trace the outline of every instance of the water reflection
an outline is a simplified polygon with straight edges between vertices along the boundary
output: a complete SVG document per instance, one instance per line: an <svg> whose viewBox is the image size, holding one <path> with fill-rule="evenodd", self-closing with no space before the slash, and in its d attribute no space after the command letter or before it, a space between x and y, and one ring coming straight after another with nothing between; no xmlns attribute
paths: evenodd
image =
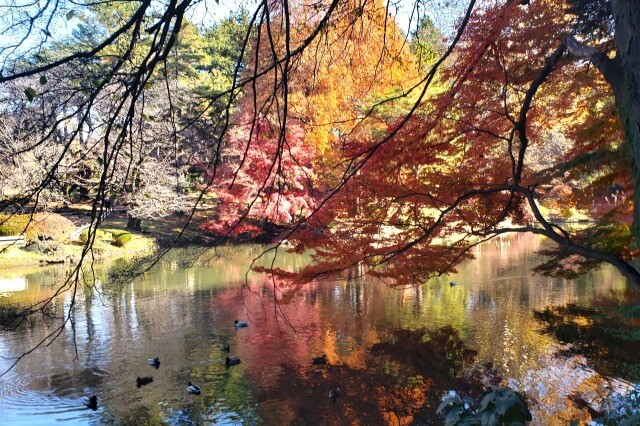
<svg viewBox="0 0 640 426"><path fill-rule="evenodd" d="M558 355L563 346L533 316L533 310L570 303L588 307L596 297L625 288L624 281L608 267L574 282L532 276L530 270L537 260L530 254L543 243L532 235L501 239L478 247L475 260L463 267L454 279L461 284L452 288L447 278L419 288L393 290L377 282L362 279L314 283L286 296L288 304L275 304L284 293L261 275L246 274L248 262L260 252L255 248L230 248L225 256L208 255L205 266L191 266L196 251L175 252L156 269L123 287L114 288L109 277L120 274L121 264L106 265L99 273L99 292L83 289L73 312L74 328L66 327L56 342L38 351L0 379L0 410L6 423L50 424L53 420L77 423L258 424L370 424L439 423L434 411L443 392L452 389L477 397L485 385L506 383L526 393L539 425L589 417L589 411L578 402L603 399L615 389L624 391L624 382L608 379L592 369L585 357ZM21 355L57 324L40 321L0 336L0 349L5 357ZM28 289L5 296L2 303L32 303L45 297L62 270L53 269L46 273L41 270L28 274ZM304 265L308 258L279 253L277 260L283 267L294 268ZM86 409L79 399L85 394L97 394L100 406L96 412ZM203 388L200 396L189 395L185 388L189 380ZM329 366L311 366L311 358L326 353ZM229 369L224 364L228 355L242 356L242 363ZM70 302L67 295L53 305L60 315ZM137 389L137 376L154 376L151 384ZM344 391L334 404L327 393L336 386ZM147 359L158 355L162 363L158 371L147 364ZM239 330L233 325L236 319L249 321L249 327ZM220 350L220 343L230 343L230 354ZM0 358L0 369L11 361Z"/></svg>

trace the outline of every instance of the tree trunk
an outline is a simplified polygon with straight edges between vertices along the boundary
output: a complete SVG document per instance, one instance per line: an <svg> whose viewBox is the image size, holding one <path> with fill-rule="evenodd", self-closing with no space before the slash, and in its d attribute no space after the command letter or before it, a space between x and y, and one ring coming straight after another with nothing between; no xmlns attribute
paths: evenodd
<svg viewBox="0 0 640 426"><path fill-rule="evenodd" d="M617 54L616 61L619 67L620 81L616 84L611 84L614 90L616 105L619 111L630 151L633 183L634 187L634 210L632 232L637 242L640 243L640 111L640 0L612 0L612 8L615 24L615 38Z"/></svg>
<svg viewBox="0 0 640 426"><path fill-rule="evenodd" d="M132 230L140 232L141 230L141 220L140 218L136 218L130 215L128 215L128 220L126 228Z"/></svg>
<svg viewBox="0 0 640 426"><path fill-rule="evenodd" d="M567 37L567 46L574 55L590 59L613 89L617 109L620 115L631 160L631 168L634 192L634 210L631 231L638 245L640 245L640 0L611 0L612 9L615 26L616 57L611 59L596 48L584 45L571 36Z"/></svg>

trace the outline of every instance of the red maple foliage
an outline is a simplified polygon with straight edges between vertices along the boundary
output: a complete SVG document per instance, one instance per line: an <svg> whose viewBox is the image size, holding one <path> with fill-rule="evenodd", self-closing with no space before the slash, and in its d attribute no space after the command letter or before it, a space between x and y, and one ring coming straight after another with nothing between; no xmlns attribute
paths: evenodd
<svg viewBox="0 0 640 426"><path fill-rule="evenodd" d="M627 198L620 196L605 215L591 204L598 193L608 192L615 182L630 182L627 164L615 161L621 158L624 139L618 119L611 114L611 94L599 74L585 62L568 55L567 39L575 22L557 2L540 0L524 6L515 1L478 7L460 27L461 38L456 40L455 60L448 63L441 74L449 89L422 100L413 114L389 125L386 134L379 138L347 137L344 142L343 179L313 215L289 237L298 251L313 250L315 263L295 273L275 269L266 271L300 282L335 274L357 265L367 274L374 275L394 285L417 285L439 275L455 271L456 264L472 257L471 249L482 241L508 232L529 232L543 235L558 243L558 248L546 252L551 259L537 270L541 273L572 276L608 261L633 280L640 276L625 260L635 255L629 227L616 221L610 210L628 210ZM567 230L552 221L538 201L558 183L572 188L565 205L597 215L593 224L584 230ZM551 159L546 144L549 134L572 140L570 146ZM530 160L537 155L538 160L547 157L548 163ZM596 159L600 168L593 168Z"/></svg>
<svg viewBox="0 0 640 426"><path fill-rule="evenodd" d="M239 115L220 151L217 168L208 167L202 162L198 163L207 176L208 189L218 200L216 216L202 225L202 229L220 235L236 237L243 236L254 237L265 233L270 234L295 223L309 214L316 206L314 194L311 164L314 157L314 146L304 143L304 133L301 127L294 123L290 123L284 136L268 119L263 117L256 120L247 120L246 115Z"/></svg>

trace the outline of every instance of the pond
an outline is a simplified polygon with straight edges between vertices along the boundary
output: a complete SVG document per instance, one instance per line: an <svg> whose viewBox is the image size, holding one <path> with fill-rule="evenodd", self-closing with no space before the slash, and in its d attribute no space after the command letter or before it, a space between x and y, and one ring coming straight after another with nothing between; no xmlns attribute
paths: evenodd
<svg viewBox="0 0 640 426"><path fill-rule="evenodd" d="M221 256L190 250L171 253L155 269L116 290L107 277L119 268L116 263L96 269L100 280L94 292L81 288L72 311L73 326L65 326L55 340L30 354L0 378L0 424L281 424L443 424L435 412L443 394L452 390L477 397L483 386L502 383L525 394L536 424L567 424L572 420L590 418L585 401L598 408L617 395L625 395L635 384L627 379L600 372L587 357L571 352L534 313L550 306L591 306L595 300L627 289L624 279L609 266L574 281L533 276L531 269L539 259L531 253L543 247L543 241L534 236L522 235L493 241L477 247L476 259L462 266L457 275L421 287L396 290L370 278L314 282L293 293L274 292L274 284L262 275L250 274L244 286L248 262L261 251L258 247L227 248ZM52 269L6 273L0 279L0 304L32 303L47 296L65 269ZM17 357L30 349L61 324L56 319L38 318L0 335L0 371L5 371ZM306 257L279 252L275 262L287 268L297 268L309 261ZM61 315L71 306L69 293L54 302L52 310ZM94 394L99 398L97 411L84 407L81 397ZM226 367L226 356L241 356L240 365ZM137 388L136 377L153 376L153 382ZM201 388L201 396L187 393L189 380ZM312 357L327 355L327 365L312 365ZM152 368L147 359L159 356L159 368ZM340 387L340 398L331 399L328 392ZM235 319L248 322L247 328L235 328ZM204 260L199 267L187 262L197 257ZM220 348L221 342L231 345L228 353ZM273 302L284 297L289 303Z"/></svg>

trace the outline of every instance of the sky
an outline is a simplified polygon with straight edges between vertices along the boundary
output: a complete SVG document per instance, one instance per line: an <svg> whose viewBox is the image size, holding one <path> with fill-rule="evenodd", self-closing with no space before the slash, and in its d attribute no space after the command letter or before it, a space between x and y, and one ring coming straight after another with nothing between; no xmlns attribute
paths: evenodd
<svg viewBox="0 0 640 426"><path fill-rule="evenodd" d="M38 53L40 43L69 36L78 23L77 16L81 11L77 0L60 0L47 2L36 0L0 0L0 69L4 69L5 65L21 55L34 55ZM417 16L413 15L415 3L419 5L421 15L426 13L445 35L450 34L453 28L455 20L467 0L388 0L389 11L395 18L403 32L409 33L409 26L415 27ZM258 4L256 0L196 0L191 8L189 18L193 22L206 27L224 18L242 6L251 12ZM45 4L49 6L37 20L28 37L26 30L31 17L36 15L37 7ZM158 0L158 5L165 2ZM21 47L14 47L19 43Z"/></svg>
<svg viewBox="0 0 640 426"><path fill-rule="evenodd" d="M453 29L456 17L460 14L461 9L466 6L466 0L388 0L388 7L390 12L395 18L399 26L405 33L409 32L410 26L415 27L417 16L411 16L415 5L419 6L421 15L426 14L438 25L445 35ZM256 0L220 0L218 4L215 0L200 0L193 9L193 19L206 26L227 16L233 11L237 10L240 6L250 11L254 10L257 5Z"/></svg>

